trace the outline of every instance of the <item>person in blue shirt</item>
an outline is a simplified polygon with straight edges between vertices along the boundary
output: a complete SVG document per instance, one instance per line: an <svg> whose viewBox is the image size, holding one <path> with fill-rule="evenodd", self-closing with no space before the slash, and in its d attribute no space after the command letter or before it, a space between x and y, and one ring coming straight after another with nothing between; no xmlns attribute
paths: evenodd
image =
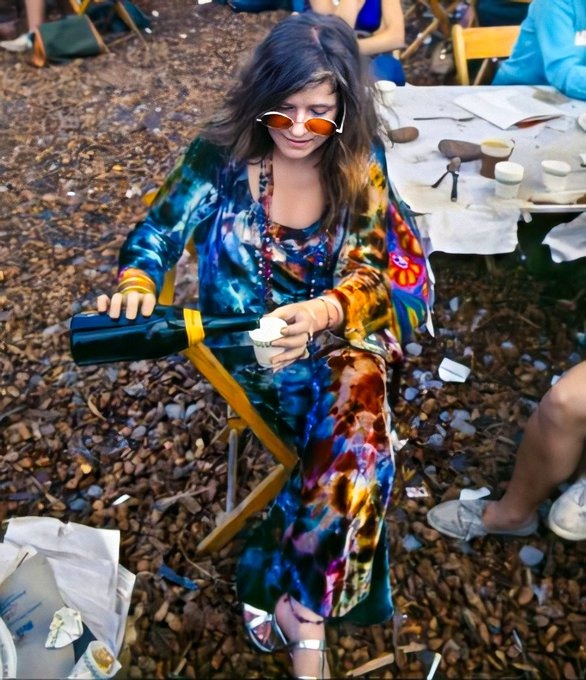
<svg viewBox="0 0 586 680"><path fill-rule="evenodd" d="M529 85L548 84L572 98L586 100L586 0L533 0L530 5L527 16L521 25L521 32L510 57L501 64L493 81L493 85L531 84Z"/></svg>
<svg viewBox="0 0 586 680"><path fill-rule="evenodd" d="M370 57L372 74L375 79L390 80L399 85L405 85L405 75L400 61L390 53L394 50L404 47L405 41L404 17L400 0L340 0L336 3L332 0L308 0L312 10L321 14L334 14L345 20L357 33L360 52Z"/></svg>

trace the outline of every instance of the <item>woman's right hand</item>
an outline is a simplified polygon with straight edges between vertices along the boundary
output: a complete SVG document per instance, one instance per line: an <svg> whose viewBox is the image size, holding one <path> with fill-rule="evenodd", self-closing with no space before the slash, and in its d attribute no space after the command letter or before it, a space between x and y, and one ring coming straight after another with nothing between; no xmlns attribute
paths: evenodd
<svg viewBox="0 0 586 680"><path fill-rule="evenodd" d="M154 294L150 293L140 293L136 291L130 291L126 293L115 292L111 299L106 294L98 296L97 301L97 308L99 312L107 312L112 319L120 318L122 310L124 310L126 319L135 319L139 311L143 316L147 317L151 315L154 309L156 302L156 298Z"/></svg>

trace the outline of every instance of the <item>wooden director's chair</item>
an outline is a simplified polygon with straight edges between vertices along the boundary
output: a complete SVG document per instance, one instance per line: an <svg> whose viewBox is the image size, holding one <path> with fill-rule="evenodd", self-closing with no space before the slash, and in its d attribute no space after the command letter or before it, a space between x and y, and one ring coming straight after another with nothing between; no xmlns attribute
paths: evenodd
<svg viewBox="0 0 586 680"><path fill-rule="evenodd" d="M146 48L147 43L142 33L132 18L121 0L112 0L113 5L116 12L120 18L132 32L136 34ZM75 13L80 15L86 13L90 6L94 4L99 4L104 0L69 0L72 8Z"/></svg>
<svg viewBox="0 0 586 680"><path fill-rule="evenodd" d="M520 32L520 26L516 25L509 26L479 27L464 28L456 23L452 28L453 53L457 79L460 85L470 85L470 78L468 66L468 60L484 60L471 85L478 85L482 83L490 69L492 60L509 57Z"/></svg>
<svg viewBox="0 0 586 680"><path fill-rule="evenodd" d="M200 343L185 350L183 354L215 389L226 402L228 406L227 423L220 437L228 440L227 494L226 511L219 519L218 524L197 546L197 552L210 552L219 550L233 538L252 515L261 510L278 494L298 460L298 454L283 442L266 423L251 403L243 389L228 372L205 344ZM238 447L240 436L248 427L278 463L271 471L244 500L234 507L236 495L236 474ZM168 272L158 302L164 305L173 305L175 290L175 270Z"/></svg>

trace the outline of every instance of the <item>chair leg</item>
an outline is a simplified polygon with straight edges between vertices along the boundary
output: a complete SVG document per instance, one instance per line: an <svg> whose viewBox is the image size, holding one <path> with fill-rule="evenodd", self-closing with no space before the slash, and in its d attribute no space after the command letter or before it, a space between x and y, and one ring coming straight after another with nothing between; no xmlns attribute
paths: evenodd
<svg viewBox="0 0 586 680"><path fill-rule="evenodd" d="M235 429L230 429L228 443L227 483L226 508L226 513L230 513L234 508L236 504L237 478L238 447L239 441L239 432Z"/></svg>
<svg viewBox="0 0 586 680"><path fill-rule="evenodd" d="M289 471L284 466L279 464L271 472L266 478L262 480L246 499L223 518L221 525L209 533L196 547L196 553L211 552L219 550L227 544L240 530L244 525L249 517L263 509L270 501L274 499L283 486L289 475Z"/></svg>
<svg viewBox="0 0 586 680"><path fill-rule="evenodd" d="M136 25L136 24L129 14L124 5L120 0L115 0L115 7L116 11L122 20L139 38L145 47L147 47L147 43L143 35Z"/></svg>

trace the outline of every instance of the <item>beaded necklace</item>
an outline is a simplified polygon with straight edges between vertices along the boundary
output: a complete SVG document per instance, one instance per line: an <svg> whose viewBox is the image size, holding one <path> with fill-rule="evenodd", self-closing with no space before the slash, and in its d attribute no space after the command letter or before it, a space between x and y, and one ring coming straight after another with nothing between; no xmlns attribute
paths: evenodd
<svg viewBox="0 0 586 680"><path fill-rule="evenodd" d="M259 220L260 246L258 253L258 272L263 288L263 299L268 310L274 309L276 305L273 295L273 264L276 244L274 234L279 225L270 219L274 186L273 184L272 161L271 157L266 157L261 160L259 178L259 199L262 209L261 219ZM312 267L308 299L314 298L319 292L316 287L327 269L330 259L330 241L326 230L319 229L319 242L313 250L304 258L311 263Z"/></svg>

